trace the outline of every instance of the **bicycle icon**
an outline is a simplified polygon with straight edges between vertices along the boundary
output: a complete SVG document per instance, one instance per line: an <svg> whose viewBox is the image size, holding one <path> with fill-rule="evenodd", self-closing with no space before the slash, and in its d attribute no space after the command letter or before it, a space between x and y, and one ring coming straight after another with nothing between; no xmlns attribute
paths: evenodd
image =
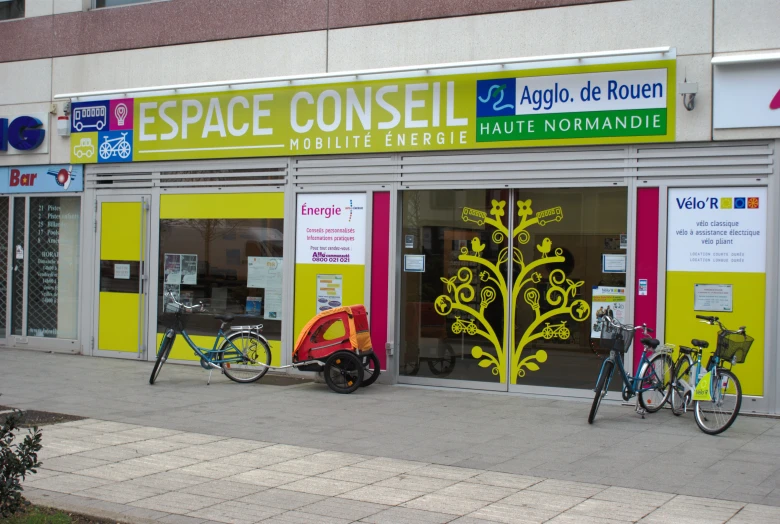
<svg viewBox="0 0 780 524"><path fill-rule="evenodd" d="M560 323L551 327L549 322L544 323L546 324L542 331L542 336L547 340L551 339L556 336L561 339L564 340L569 338L571 333L569 329L565 325L567 321L563 321Z"/></svg>
<svg viewBox="0 0 780 524"><path fill-rule="evenodd" d="M123 133L122 132L120 137L111 139L107 136L104 136L104 140L99 147L99 154L102 159L107 160L111 158L114 154L118 155L121 159L126 159L130 156L131 150L131 144L126 140L127 132Z"/></svg>
<svg viewBox="0 0 780 524"><path fill-rule="evenodd" d="M452 326L452 332L457 335L465 331L467 334L472 336L476 334L477 330L477 327L473 320L466 322L460 319L460 317L456 316L456 322Z"/></svg>

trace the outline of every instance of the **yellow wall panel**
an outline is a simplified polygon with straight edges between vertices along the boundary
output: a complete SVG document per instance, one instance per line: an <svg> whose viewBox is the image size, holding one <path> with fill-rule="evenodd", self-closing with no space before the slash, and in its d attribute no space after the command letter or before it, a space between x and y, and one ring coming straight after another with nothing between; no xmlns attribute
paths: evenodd
<svg viewBox="0 0 780 524"><path fill-rule="evenodd" d="M308 321L312 319L317 313L317 292L316 285L317 275L324 274L342 275L343 297L343 305L363 304L365 299L365 265L337 264L295 264L295 290L294 335L293 340L297 340L298 335Z"/></svg>
<svg viewBox="0 0 780 524"><path fill-rule="evenodd" d="M101 206L101 260L140 261L141 226L141 202L103 202Z"/></svg>
<svg viewBox="0 0 780 524"><path fill-rule="evenodd" d="M98 344L97 349L104 350L136 353L138 349L139 311L139 299L142 295L131 293L99 292L99 311Z"/></svg>
<svg viewBox="0 0 780 524"><path fill-rule="evenodd" d="M220 219L283 218L284 212L284 192L268 192L266 193L253 193L183 194L161 195L160 219Z"/></svg>
<svg viewBox="0 0 780 524"><path fill-rule="evenodd" d="M704 365L716 346L718 328L703 323L694 317L698 315L711 315L719 317L727 328L735 330L742 326L747 326L747 333L755 339L744 364L735 365L733 371L740 380L744 395L763 396L764 363L765 303L766 278L764 273L684 272L667 272L666 315L666 328L665 341L672 344L690 346L691 339L696 338L708 341L710 345L704 356ZM694 311L694 284L731 284L733 288L733 313Z"/></svg>

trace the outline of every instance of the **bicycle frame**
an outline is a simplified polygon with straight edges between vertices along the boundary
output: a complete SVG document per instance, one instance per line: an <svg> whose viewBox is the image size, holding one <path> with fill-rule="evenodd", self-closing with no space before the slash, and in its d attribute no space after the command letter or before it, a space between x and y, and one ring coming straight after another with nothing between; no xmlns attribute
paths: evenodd
<svg viewBox="0 0 780 524"><path fill-rule="evenodd" d="M647 357L648 349L644 348L639 364L637 374L633 376L628 375L624 366L622 352L610 351L610 356L604 359L600 371L596 384L597 389L600 382L607 362L611 361L615 363L623 383L629 391L630 398L640 393L654 389L654 387L638 388L642 375L650 361ZM614 366L612 371L607 379L606 386L607 391L614 375ZM655 369L651 372L655 375Z"/></svg>

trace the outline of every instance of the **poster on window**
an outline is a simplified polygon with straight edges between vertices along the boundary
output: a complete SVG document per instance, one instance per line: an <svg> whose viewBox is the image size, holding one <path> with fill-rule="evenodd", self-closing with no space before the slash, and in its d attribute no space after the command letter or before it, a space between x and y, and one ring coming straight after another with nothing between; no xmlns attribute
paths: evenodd
<svg viewBox="0 0 780 524"><path fill-rule="evenodd" d="M260 257L250 256L248 259L248 268L247 287L253 289L264 289L264 300L263 317L270 320L277 320L281 319L282 296L283 282L283 259L276 257Z"/></svg>
<svg viewBox="0 0 780 524"><path fill-rule="evenodd" d="M366 217L366 193L328 193L326 194L298 194L297 202L296 263L311 264L356 264L361 265L365 263Z"/></svg>
<svg viewBox="0 0 780 524"><path fill-rule="evenodd" d="M599 338L604 317L608 317L621 323L625 323L626 307L626 287L618 287L594 286L592 290L591 317L591 338Z"/></svg>
<svg viewBox="0 0 780 524"><path fill-rule="evenodd" d="M316 312L317 314L343 305L343 296L342 275L317 275L317 295Z"/></svg>
<svg viewBox="0 0 780 524"><path fill-rule="evenodd" d="M166 253L164 256L164 270L165 284L172 285L181 285L181 256L178 254L170 254Z"/></svg>
<svg viewBox="0 0 780 524"><path fill-rule="evenodd" d="M198 258L196 254L182 254L180 263L181 267L181 285L197 285L197 274Z"/></svg>

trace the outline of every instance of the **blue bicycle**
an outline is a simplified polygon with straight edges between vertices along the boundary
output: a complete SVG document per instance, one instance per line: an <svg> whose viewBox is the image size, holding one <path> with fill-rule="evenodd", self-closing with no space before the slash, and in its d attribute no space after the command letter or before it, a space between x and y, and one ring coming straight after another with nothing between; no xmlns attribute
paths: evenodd
<svg viewBox="0 0 780 524"><path fill-rule="evenodd" d="M623 324L613 318L605 316L600 321L600 349L609 351L609 356L603 361L594 391L595 395L588 419L588 423L592 424L602 400L609 388L616 366L623 382L622 397L625 402L637 395L639 404L636 411L644 417L644 413L655 413L661 409L669 396L669 388L673 367L673 361L665 345L659 352L660 340L646 336L654 331L646 327ZM637 331L642 331L644 337L640 339L643 349L636 376L630 376L626 372L623 360L624 353L631 349L634 336Z"/></svg>
<svg viewBox="0 0 780 524"><path fill-rule="evenodd" d="M205 311L203 303L192 306L185 305L177 301L170 292L165 298L164 311L175 314L173 324L166 330L157 353L157 358L149 382L152 386L156 381L163 365L169 356L178 332L182 334L189 346L200 359L201 366L209 371L208 385L214 369L218 369L230 379L240 383L249 383L257 381L265 375L271 365L271 353L268 341L259 333L263 325L241 326L229 327L234 318L232 315L215 315L215 319L222 321L212 349L202 348L195 344L187 333L182 320L182 312Z"/></svg>

